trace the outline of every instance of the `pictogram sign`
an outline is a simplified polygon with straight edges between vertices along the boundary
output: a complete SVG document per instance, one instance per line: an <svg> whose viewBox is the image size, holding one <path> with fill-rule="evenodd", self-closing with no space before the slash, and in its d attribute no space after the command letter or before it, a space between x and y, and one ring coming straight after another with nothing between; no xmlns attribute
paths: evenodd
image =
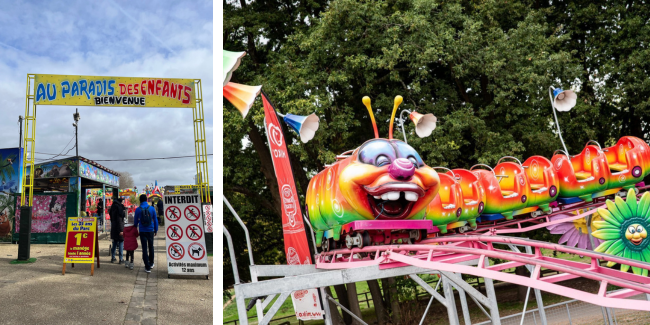
<svg viewBox="0 0 650 325"><path fill-rule="evenodd" d="M174 206L170 206L166 209L165 214L166 217L169 221L174 222L175 222L179 220L181 216L181 211L178 207Z"/></svg>
<svg viewBox="0 0 650 325"><path fill-rule="evenodd" d="M205 248L200 243L196 242L192 243L188 246L188 253L191 258L195 260L201 260L205 255Z"/></svg>
<svg viewBox="0 0 650 325"><path fill-rule="evenodd" d="M181 239L183 236L183 231L181 227L177 225L171 225L169 226L168 226L166 231L167 235L167 239L168 238L173 241L177 241Z"/></svg>
<svg viewBox="0 0 650 325"><path fill-rule="evenodd" d="M190 224L186 229L186 236L190 239L194 241L201 239L203 236L203 232L200 226L199 226L195 224Z"/></svg>
<svg viewBox="0 0 650 325"><path fill-rule="evenodd" d="M179 260L183 257L185 253L184 249L182 245L178 243L172 243L168 248L168 256L175 260Z"/></svg>
<svg viewBox="0 0 650 325"><path fill-rule="evenodd" d="M192 221L197 221L201 215L201 210L197 207L193 205L190 205L185 208L184 213L185 216L189 221L194 222Z"/></svg>

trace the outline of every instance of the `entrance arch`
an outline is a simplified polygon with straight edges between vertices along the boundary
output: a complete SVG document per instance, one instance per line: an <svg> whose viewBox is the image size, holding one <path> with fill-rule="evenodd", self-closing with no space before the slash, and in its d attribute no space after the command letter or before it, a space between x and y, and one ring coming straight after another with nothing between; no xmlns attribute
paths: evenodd
<svg viewBox="0 0 650 325"><path fill-rule="evenodd" d="M28 165L30 171L35 170L36 114L37 105L88 106L162 107L192 108L193 114L195 157L199 193L204 203L211 203L209 192L209 179L201 80L195 79L126 77L31 74L27 76L23 155L21 190L21 206L32 206L33 202L34 176L27 178L26 171Z"/></svg>

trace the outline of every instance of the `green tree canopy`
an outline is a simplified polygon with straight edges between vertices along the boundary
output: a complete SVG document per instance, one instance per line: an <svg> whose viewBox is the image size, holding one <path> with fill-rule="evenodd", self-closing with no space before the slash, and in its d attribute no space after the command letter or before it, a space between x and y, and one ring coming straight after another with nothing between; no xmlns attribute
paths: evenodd
<svg viewBox="0 0 650 325"><path fill-rule="evenodd" d="M358 146L374 136L370 120L361 98L370 95L381 137L387 137L394 95L402 95L405 101L401 108L437 115L438 127L429 138L418 139L410 122L405 125L409 143L418 150L428 165L467 169L478 162L493 165L500 157L509 155L524 159L533 155L549 156L562 145L556 133L547 87L573 88L578 94L578 103L570 113L557 113L569 153L577 154L591 138L609 146L623 134L647 138L650 81L647 77L650 55L648 48L650 11L644 3L635 1L524 2L399 0L389 1L246 1L224 3L224 49L248 52L231 81L246 84L261 84L280 112L306 115L315 111L321 118L321 126L314 139L303 145L291 131L286 132L297 185L303 196L310 177L334 161L335 155ZM253 234L256 263L284 263L280 218L280 202L263 126L262 102L258 100L245 120L230 104L224 104L224 191ZM241 275L246 278L248 261L240 227L228 213L223 222L234 235ZM224 262L224 274L233 274L227 258ZM402 139L402 132L396 127L395 137Z"/></svg>

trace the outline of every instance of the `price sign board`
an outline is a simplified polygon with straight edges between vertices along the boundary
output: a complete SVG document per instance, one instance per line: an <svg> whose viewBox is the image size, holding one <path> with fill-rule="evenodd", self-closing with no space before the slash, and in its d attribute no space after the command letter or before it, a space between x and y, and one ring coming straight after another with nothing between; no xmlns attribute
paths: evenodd
<svg viewBox="0 0 650 325"><path fill-rule="evenodd" d="M93 263L95 251L96 235L96 218L88 217L73 217L68 219L66 239L64 261L64 263Z"/></svg>
<svg viewBox="0 0 650 325"><path fill-rule="evenodd" d="M204 231L204 217L199 193L169 193L164 196L166 224L167 265L169 274L192 275L209 275L209 269L206 251Z"/></svg>

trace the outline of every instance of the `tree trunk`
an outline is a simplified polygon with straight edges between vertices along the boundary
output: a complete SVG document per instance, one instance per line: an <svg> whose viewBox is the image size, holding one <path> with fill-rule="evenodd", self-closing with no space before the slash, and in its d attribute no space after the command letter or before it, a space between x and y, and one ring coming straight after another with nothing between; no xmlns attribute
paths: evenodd
<svg viewBox="0 0 650 325"><path fill-rule="evenodd" d="M401 316L400 309L397 292L396 286L396 282L395 278L389 278L388 280L390 295L390 302L392 313L392 321L394 325L401 324Z"/></svg>
<svg viewBox="0 0 650 325"><path fill-rule="evenodd" d="M383 278L382 280L381 278L381 285L383 293L383 306L385 310L387 315L390 315L391 310L390 301L390 293L388 280L387 278Z"/></svg>
<svg viewBox="0 0 650 325"><path fill-rule="evenodd" d="M528 291L528 287L524 286L518 286L518 288L517 297L519 301L524 302L526 298L526 294ZM527 271L525 267L526 266L518 266L520 267L516 267L515 272L516 275L523 276L530 276Z"/></svg>
<svg viewBox="0 0 650 325"><path fill-rule="evenodd" d="M334 287L337 295L338 301L341 305L350 310L350 306L348 298L347 291L345 285L341 284L342 285L335 285ZM343 318L346 325L351 325L353 319L347 312L343 311L342 312Z"/></svg>
<svg viewBox="0 0 650 325"><path fill-rule="evenodd" d="M338 311L338 307L336 304L325 297L330 309L332 325L343 325L345 324L343 319L341 315ZM330 296L333 296L331 290L329 286L325 288L326 293Z"/></svg>
<svg viewBox="0 0 650 325"><path fill-rule="evenodd" d="M347 287L347 294L349 302L350 307L350 311L360 318L362 317L358 299L356 287L356 283L348 283L346 287ZM356 320L354 318L352 324L355 325L362 325Z"/></svg>
<svg viewBox="0 0 650 325"><path fill-rule="evenodd" d="M370 290L377 318L377 325L384 325L386 322L386 312L384 308L384 304L379 284L377 280L371 280L367 281L369 289Z"/></svg>

